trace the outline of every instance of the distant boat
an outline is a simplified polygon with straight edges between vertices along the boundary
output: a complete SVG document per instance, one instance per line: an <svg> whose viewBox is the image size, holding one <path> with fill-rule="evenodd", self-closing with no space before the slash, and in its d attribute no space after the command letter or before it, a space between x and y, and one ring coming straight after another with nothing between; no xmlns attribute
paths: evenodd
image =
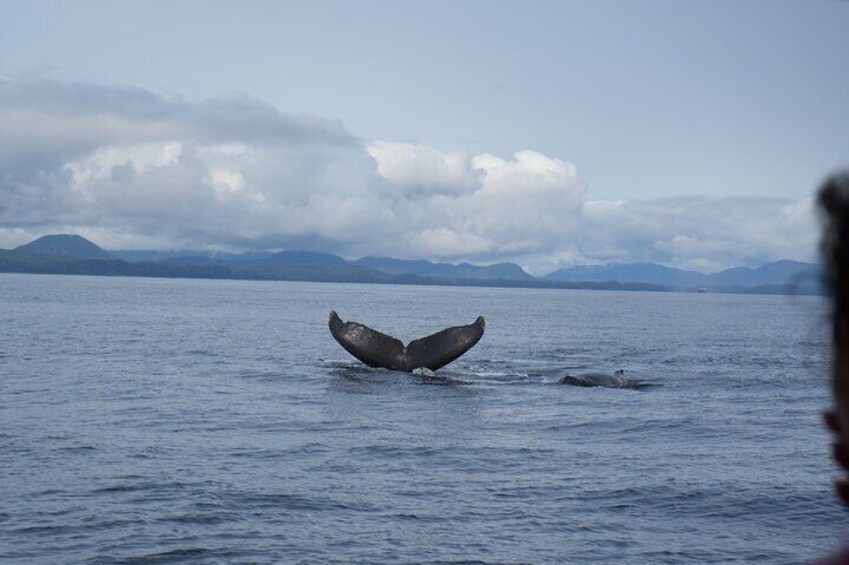
<svg viewBox="0 0 849 565"><path fill-rule="evenodd" d="M706 293L707 291L707 287L703 286L699 286L697 290L698 293Z"/></svg>

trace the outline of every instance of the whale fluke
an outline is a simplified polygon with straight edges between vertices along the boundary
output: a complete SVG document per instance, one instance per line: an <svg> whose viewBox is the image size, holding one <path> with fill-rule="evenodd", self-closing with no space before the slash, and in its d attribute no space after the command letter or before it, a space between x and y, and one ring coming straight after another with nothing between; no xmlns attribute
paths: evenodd
<svg viewBox="0 0 849 565"><path fill-rule="evenodd" d="M418 368L425 368L434 371L452 362L474 346L483 336L485 328L485 319L480 315L473 324L448 328L429 336L412 341L405 347L401 341L356 322L343 322L335 311L331 311L328 322L331 334L342 347L359 360L370 367L380 367L392 370L410 372Z"/></svg>

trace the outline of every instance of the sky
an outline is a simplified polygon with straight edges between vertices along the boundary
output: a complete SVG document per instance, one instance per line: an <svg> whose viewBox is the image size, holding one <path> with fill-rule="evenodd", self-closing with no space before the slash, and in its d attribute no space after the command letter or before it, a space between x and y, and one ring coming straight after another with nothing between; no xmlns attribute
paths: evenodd
<svg viewBox="0 0 849 565"><path fill-rule="evenodd" d="M330 251L351 258L370 255L484 263L514 261L537 274L576 264L649 261L705 271L782 259L815 260L818 225L812 197L825 175L849 164L849 3L835 0L629 0L364 2L31 2L0 0L0 248L10 248L48 233L78 233L109 249L189 249L230 251L296 249Z"/></svg>

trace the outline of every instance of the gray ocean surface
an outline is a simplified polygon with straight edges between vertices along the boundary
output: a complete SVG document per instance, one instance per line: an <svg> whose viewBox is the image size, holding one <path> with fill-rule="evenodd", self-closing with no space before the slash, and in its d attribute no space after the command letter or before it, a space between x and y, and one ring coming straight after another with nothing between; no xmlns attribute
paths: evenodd
<svg viewBox="0 0 849 565"><path fill-rule="evenodd" d="M799 297L120 278L2 274L0 284L0 559L3 563L802 563L838 546L849 524L830 489L835 472L820 415L827 402L828 328L823 298ZM410 375L363 367L332 340L325 323L330 309L406 341L485 315L487 334L472 351L434 375ZM628 377L657 384L641 391L573 387L556 384L565 371L622 369Z"/></svg>

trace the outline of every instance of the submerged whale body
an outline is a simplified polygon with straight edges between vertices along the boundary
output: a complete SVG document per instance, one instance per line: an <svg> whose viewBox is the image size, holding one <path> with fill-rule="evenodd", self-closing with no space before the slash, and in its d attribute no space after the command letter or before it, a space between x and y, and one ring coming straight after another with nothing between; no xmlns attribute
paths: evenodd
<svg viewBox="0 0 849 565"><path fill-rule="evenodd" d="M474 346L482 338L485 328L485 319L480 315L473 324L451 327L429 336L412 341L406 346L399 340L356 322L343 322L335 311L330 311L328 323L330 331L336 341L353 356L370 367L378 367L398 371L411 372L416 369L423 368L434 371L452 362Z"/></svg>
<svg viewBox="0 0 849 565"><path fill-rule="evenodd" d="M630 389L637 389L651 386L651 384L639 381L630 380L624 377L624 370L617 370L613 374L600 372L590 372L574 375L566 374L559 382L562 384L581 387L627 388Z"/></svg>

